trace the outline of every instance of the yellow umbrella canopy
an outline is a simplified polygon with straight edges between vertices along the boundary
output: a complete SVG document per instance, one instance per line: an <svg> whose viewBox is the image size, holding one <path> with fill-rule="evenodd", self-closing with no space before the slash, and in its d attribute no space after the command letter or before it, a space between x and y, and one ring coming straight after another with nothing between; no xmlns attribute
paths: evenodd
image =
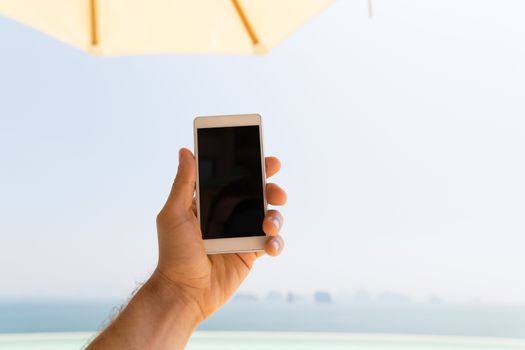
<svg viewBox="0 0 525 350"><path fill-rule="evenodd" d="M76 47L98 55L120 55L171 52L194 53L256 54L264 54L274 47L288 35L314 15L330 4L334 0L0 0L0 13L33 27Z"/></svg>

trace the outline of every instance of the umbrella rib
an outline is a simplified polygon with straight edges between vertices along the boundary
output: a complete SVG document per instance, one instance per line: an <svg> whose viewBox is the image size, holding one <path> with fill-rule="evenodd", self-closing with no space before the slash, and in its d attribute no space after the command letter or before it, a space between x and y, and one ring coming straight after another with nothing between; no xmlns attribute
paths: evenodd
<svg viewBox="0 0 525 350"><path fill-rule="evenodd" d="M236 10L251 41L254 46L258 44L259 40L244 11L238 0L232 0L232 2Z"/></svg>
<svg viewBox="0 0 525 350"><path fill-rule="evenodd" d="M98 38L98 32L97 5L96 0L90 0L90 13L91 45L93 46L97 46L99 41Z"/></svg>

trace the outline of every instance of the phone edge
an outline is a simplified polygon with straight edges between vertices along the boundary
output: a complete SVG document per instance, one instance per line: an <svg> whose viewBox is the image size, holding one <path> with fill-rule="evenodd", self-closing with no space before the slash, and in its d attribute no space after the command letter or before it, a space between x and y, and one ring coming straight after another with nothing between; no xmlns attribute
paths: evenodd
<svg viewBox="0 0 525 350"><path fill-rule="evenodd" d="M231 115L199 116L194 118L193 124L194 134L194 153L196 165L196 208L199 227L202 231L200 213L199 167L198 132L198 128L228 127L258 125L259 129L259 137L262 178L264 209L264 213L266 217L268 205L266 191L266 168L264 152L263 132L262 119L261 114L235 114ZM215 254L220 254L244 252L257 252L264 251L264 246L267 236L253 236L229 238L207 239L202 238L205 246L206 253L210 255ZM223 240L238 240L239 245L242 246L243 240L248 241L255 239L258 243L255 247L243 248L218 248L214 249L213 246ZM247 117L254 118L255 122L243 123L236 121L237 117ZM212 124L211 126L205 124ZM205 122L210 121L211 123Z"/></svg>

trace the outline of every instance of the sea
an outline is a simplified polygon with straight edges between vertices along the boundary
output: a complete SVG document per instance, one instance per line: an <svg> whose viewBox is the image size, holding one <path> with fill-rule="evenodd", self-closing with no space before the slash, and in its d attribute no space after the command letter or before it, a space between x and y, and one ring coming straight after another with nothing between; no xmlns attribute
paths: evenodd
<svg viewBox="0 0 525 350"><path fill-rule="evenodd" d="M201 325L191 340L188 349L192 350L215 349L269 349L275 350L306 349L372 349L376 350L401 349L459 349L464 350L525 349L525 306L517 305L458 304L436 303L363 303L359 304L262 302L249 300L231 302ZM25 349L80 349L119 312L122 302L114 300L94 301L49 301L5 300L0 302L0 349Z"/></svg>

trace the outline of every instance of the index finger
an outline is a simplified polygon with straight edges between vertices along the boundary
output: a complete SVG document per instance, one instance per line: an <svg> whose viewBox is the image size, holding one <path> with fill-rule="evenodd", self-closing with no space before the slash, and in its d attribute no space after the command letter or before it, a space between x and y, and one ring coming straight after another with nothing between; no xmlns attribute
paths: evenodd
<svg viewBox="0 0 525 350"><path fill-rule="evenodd" d="M266 173L266 177L268 178L274 175L279 171L281 167L281 163L277 157L270 156L265 158Z"/></svg>

